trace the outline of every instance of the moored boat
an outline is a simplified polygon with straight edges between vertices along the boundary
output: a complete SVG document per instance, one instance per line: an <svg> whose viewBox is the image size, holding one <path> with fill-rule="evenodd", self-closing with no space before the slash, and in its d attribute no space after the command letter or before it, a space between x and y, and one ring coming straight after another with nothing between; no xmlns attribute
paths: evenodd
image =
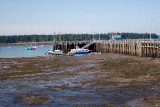
<svg viewBox="0 0 160 107"><path fill-rule="evenodd" d="M37 50L35 49L39 47L37 46L36 45L36 41L34 46L33 44L32 46L32 44L28 46L29 45L25 45L25 50Z"/></svg>
<svg viewBox="0 0 160 107"><path fill-rule="evenodd" d="M64 51L58 50L53 50L55 51L51 50L48 50L47 54L50 55L66 55L62 52Z"/></svg>
<svg viewBox="0 0 160 107"><path fill-rule="evenodd" d="M41 47L44 47L46 45L41 45Z"/></svg>
<svg viewBox="0 0 160 107"><path fill-rule="evenodd" d="M36 48L37 47L29 46L31 47L26 47L25 50L35 50Z"/></svg>
<svg viewBox="0 0 160 107"><path fill-rule="evenodd" d="M86 55L92 52L89 51L91 50L79 48L80 47L76 46L76 49L71 49L71 51L67 54L72 55Z"/></svg>

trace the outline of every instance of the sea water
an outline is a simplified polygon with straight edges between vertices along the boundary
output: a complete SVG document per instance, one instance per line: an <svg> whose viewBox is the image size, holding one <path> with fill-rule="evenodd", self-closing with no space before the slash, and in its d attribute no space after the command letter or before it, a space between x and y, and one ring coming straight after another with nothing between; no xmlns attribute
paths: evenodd
<svg viewBox="0 0 160 107"><path fill-rule="evenodd" d="M45 56L45 53L50 49L52 49L52 45L46 45L43 47L42 48L39 44L38 47L36 50L25 50L25 46L0 46L0 58L11 58L26 57L32 57L41 56Z"/></svg>

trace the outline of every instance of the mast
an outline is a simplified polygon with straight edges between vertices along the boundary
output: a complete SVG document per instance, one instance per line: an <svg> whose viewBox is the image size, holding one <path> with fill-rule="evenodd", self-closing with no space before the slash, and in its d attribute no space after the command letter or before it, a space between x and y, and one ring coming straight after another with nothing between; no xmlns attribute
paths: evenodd
<svg viewBox="0 0 160 107"><path fill-rule="evenodd" d="M55 48L54 48L56 43L55 42L55 37L56 33L54 31L53 38L53 52Z"/></svg>

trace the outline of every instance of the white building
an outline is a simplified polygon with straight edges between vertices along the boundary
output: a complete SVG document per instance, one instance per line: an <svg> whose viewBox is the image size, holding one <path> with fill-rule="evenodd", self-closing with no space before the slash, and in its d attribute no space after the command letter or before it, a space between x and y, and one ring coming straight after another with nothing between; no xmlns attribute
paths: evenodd
<svg viewBox="0 0 160 107"><path fill-rule="evenodd" d="M117 40L122 39L121 36L122 35L112 35L112 40Z"/></svg>

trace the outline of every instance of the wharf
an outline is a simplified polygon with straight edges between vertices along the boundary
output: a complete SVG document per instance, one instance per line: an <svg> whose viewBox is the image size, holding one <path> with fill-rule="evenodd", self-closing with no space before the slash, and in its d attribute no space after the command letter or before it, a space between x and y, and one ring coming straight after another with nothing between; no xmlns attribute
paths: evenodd
<svg viewBox="0 0 160 107"><path fill-rule="evenodd" d="M58 48L62 50L66 53L70 51L70 50L74 48L78 45L81 48L87 48L95 52L110 53L117 53L129 55L144 57L160 57L160 39L124 39L122 40L102 40L84 41L59 41L53 42L53 49L57 49Z"/></svg>

